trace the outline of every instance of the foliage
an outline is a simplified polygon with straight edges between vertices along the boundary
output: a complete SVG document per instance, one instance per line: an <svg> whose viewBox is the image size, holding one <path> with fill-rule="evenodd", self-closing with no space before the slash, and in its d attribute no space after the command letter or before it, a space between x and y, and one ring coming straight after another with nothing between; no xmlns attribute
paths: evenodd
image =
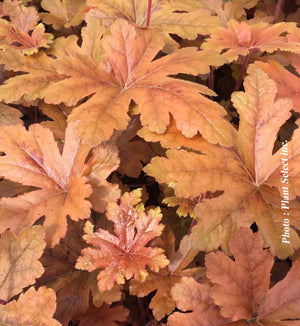
<svg viewBox="0 0 300 326"><path fill-rule="evenodd" d="M218 0L3 0L0 5L0 275L0 325L124 326L129 325L166 325L291 326L300 324L299 254L300 246L300 108L300 57L299 0L290 0L284 7L281 0L224 1Z"/></svg>

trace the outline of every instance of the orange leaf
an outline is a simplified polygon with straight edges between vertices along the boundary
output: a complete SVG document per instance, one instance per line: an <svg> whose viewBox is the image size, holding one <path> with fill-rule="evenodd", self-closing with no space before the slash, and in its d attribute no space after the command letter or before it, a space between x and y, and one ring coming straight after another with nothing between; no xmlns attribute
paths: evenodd
<svg viewBox="0 0 300 326"><path fill-rule="evenodd" d="M67 130L65 146L61 155L50 131L37 124L31 126L27 132L21 125L4 127L0 131L0 149L7 155L0 157L0 174L10 180L42 189L32 191L16 198L2 198L0 202L0 209L1 231L9 227L15 232L19 232L24 226L30 226L41 216L45 215L44 225L46 233L46 240L52 245L58 244L59 238L64 237L66 230L66 216L68 215L74 220L82 219L89 217L91 205L86 199L92 193L91 186L87 184L88 179L83 174L84 161L90 149L88 146L80 146L80 139L74 137L74 133L71 124Z"/></svg>
<svg viewBox="0 0 300 326"><path fill-rule="evenodd" d="M218 307L214 304L212 299L210 296L210 289L208 285L196 282L193 278L184 277L181 281L173 287L171 291L173 299L176 301L176 306L183 311L191 310L192 312L183 313L179 312L173 313L168 319L168 325L173 326L186 326L195 325L200 326L227 325L228 321L220 315Z"/></svg>
<svg viewBox="0 0 300 326"><path fill-rule="evenodd" d="M109 203L107 207L107 215L108 219L114 222L114 235L103 229L93 232L93 226L90 222L86 222L84 239L89 244L94 246L82 250L82 255L77 261L76 268L92 271L98 268L105 268L98 274L98 286L101 291L111 289L115 283L124 284L125 280L132 277L143 280L147 277L148 273L145 268L147 265L152 271L157 271L167 265L168 261L160 248L145 247L148 242L162 233L163 225L159 223L162 217L159 208L152 209L145 213L142 206L135 207L141 200L141 190L137 189L129 193L125 193L121 198L120 206L115 203Z"/></svg>
<svg viewBox="0 0 300 326"><path fill-rule="evenodd" d="M82 22L83 18L83 12L82 12L85 7L85 1L83 0L42 0L41 5L48 13L43 12L39 14L45 24L52 25L54 29L58 30L63 27L69 27L78 25Z"/></svg>
<svg viewBox="0 0 300 326"><path fill-rule="evenodd" d="M291 325L298 325L300 317L300 286L299 282L300 276L300 260L299 258L294 262L292 267L283 280L278 283L269 290L260 306L257 311L258 317L262 324L267 326L272 325L277 325L278 322L284 323L285 320L290 320Z"/></svg>
<svg viewBox="0 0 300 326"><path fill-rule="evenodd" d="M0 306L0 322L5 323L0 325L19 326L26 326L30 325L39 326L57 326L61 325L59 322L52 318L56 308L55 295L54 291L45 287L40 287L37 292L34 288L30 288L26 293L21 295L18 301L13 301L3 306Z"/></svg>
<svg viewBox="0 0 300 326"><path fill-rule="evenodd" d="M290 42L286 36L280 35L287 32L292 32L296 27L295 23L288 23L284 22L271 25L263 22L251 25L246 22L239 22L235 20L232 20L227 23L227 28L219 27L212 31L211 36L202 46L203 49L213 49L220 52L226 50L222 55L230 62L237 60L239 55L244 56L254 51L265 51L269 53L279 50L300 53L300 42Z"/></svg>
<svg viewBox="0 0 300 326"><path fill-rule="evenodd" d="M148 29L138 29L133 25L123 20L118 20L111 27L111 34L103 37L104 60L100 61L90 56L78 54L57 59L53 64L64 80L47 86L45 99L47 103L57 104L63 102L67 105L74 105L84 97L95 94L84 103L75 108L69 117L69 121L79 121L78 132L82 135L86 142L94 146L110 138L114 129L121 130L126 128L129 121L128 108L132 99L138 104L141 115L141 123L157 133L164 133L169 123L170 112L175 119L178 128L185 136L192 137L199 131L212 142L230 145L232 140L232 131L228 126L228 122L223 119L225 112L221 106L200 94L212 95L213 91L202 85L167 76L182 73L192 74L207 73L210 65L221 65L224 61L212 51L197 51L191 48L180 49L173 53L153 61L156 54L162 49L164 42L162 36Z"/></svg>
<svg viewBox="0 0 300 326"><path fill-rule="evenodd" d="M35 283L35 279L42 275L44 270L41 264L38 260L42 254L44 248L46 244L44 240L44 232L42 226L35 226L30 229L23 229L17 238L11 231L2 232L0 243L0 298L3 300L8 301L10 298L19 293L27 286Z"/></svg>
<svg viewBox="0 0 300 326"><path fill-rule="evenodd" d="M142 281L134 279L130 281L130 294L138 295L138 296L143 297L156 290L155 294L151 300L149 307L153 310L153 315L157 320L161 320L166 315L171 313L175 307L175 302L171 295L171 290L174 285L180 282L181 278L185 276L192 276L199 278L203 272L203 267L186 268L191 262L198 252L197 248L192 248L194 244L190 235L186 236L180 243L179 249L175 253L175 238L173 233L169 230L164 230L163 235L163 242L161 246L166 251L167 257L170 261L168 267L161 270L158 273L150 272L146 280Z"/></svg>
<svg viewBox="0 0 300 326"><path fill-rule="evenodd" d="M77 259L80 255L82 249L86 247L86 242L82 239L84 222L81 220L77 222L68 219L68 229L65 238L61 239L59 244L53 248L46 247L43 255L40 260L45 267L45 272L40 279L37 280L37 283L46 284L56 291L57 301L57 308L55 314L55 318L61 322L63 326L67 326L72 319L79 315L84 315L88 309L91 295L93 304L99 308L104 302L110 304L121 299L121 293L119 287L115 287L109 291L100 292L97 285L97 271L90 273L86 271L80 271L75 269L75 264Z"/></svg>
<svg viewBox="0 0 300 326"><path fill-rule="evenodd" d="M19 49L26 54L32 54L38 51L40 47L48 47L53 35L45 32L45 27L41 24L37 24L39 20L39 16L35 7L23 7L18 0L4 0L2 7L3 16L9 16L10 22L2 18L0 20L0 35L1 47L2 49L13 48Z"/></svg>
<svg viewBox="0 0 300 326"><path fill-rule="evenodd" d="M220 251L216 253L210 253L206 256L207 276L215 285L212 289L211 294L215 303L221 307L220 311L223 316L234 321L242 319L252 319L260 303L266 294L269 288L270 273L273 263L273 257L268 250L263 251L263 241L258 233L254 234L248 229L242 228L235 233L235 237L229 241L229 246L235 260L231 260L228 256Z"/></svg>
<svg viewBox="0 0 300 326"><path fill-rule="evenodd" d="M233 94L232 100L240 115L240 123L235 146L227 149L203 142L201 154L179 150L167 150L167 158L154 158L149 165L144 168L147 173L155 177L158 182L168 184L174 188L176 198L196 198L201 194L209 192L218 194L213 199L206 196L204 200L197 204L194 211L199 220L199 224L214 241L215 246L210 249L217 248L221 243L226 250L228 239L232 237L235 230L242 226L248 227L255 221L264 240L266 245L270 247L273 254L284 259L300 246L299 237L292 227L288 227L290 239L285 243L281 242L285 232L283 223L286 216L281 208L281 200L283 195L281 178L282 174L282 159L281 150L272 155L273 148L279 128L290 116L292 105L290 100L284 99L274 102L276 91L275 83L261 70L254 66L250 66L247 77L244 84L245 92L237 92ZM292 140L287 144L288 150L286 157L289 163L289 225L300 229L299 220L300 205L296 198L300 193L299 171L300 145L300 134L299 129L294 132Z"/></svg>
<svg viewBox="0 0 300 326"><path fill-rule="evenodd" d="M276 85L278 89L278 97L282 98L289 97L293 102L293 110L300 113L300 79L297 75L290 72L278 63L271 60L267 63L259 62L254 63L259 67L268 74L269 77L276 82Z"/></svg>
<svg viewBox="0 0 300 326"><path fill-rule="evenodd" d="M269 290L269 283L270 271L274 260L268 249L263 251L263 241L258 233L253 234L250 229L241 228L236 233L234 238L230 240L230 248L234 255L234 262L222 252L210 253L206 256L207 276L212 283L200 284L192 278L182 278L181 282L175 285L171 290L172 296L176 302L176 306L186 313L176 312L171 315L168 320L170 326L207 325L219 325L246 326L250 324L254 326L293 325L299 325L300 311L299 307L300 297L299 285L300 267L300 259L296 260L285 278L279 282Z"/></svg>

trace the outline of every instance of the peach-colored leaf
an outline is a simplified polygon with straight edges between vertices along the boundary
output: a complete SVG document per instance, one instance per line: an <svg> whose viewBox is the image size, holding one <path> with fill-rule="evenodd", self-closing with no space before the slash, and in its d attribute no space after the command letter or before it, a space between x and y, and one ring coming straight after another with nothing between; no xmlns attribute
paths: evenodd
<svg viewBox="0 0 300 326"><path fill-rule="evenodd" d="M179 312L173 313L168 319L168 325L173 326L189 326L193 325L202 326L225 325L227 321L225 318L220 315L218 307L214 303L210 295L210 289L208 285L199 283L190 277L183 277L180 283L176 284L171 290L172 296L176 303L176 306L182 311L190 311L185 313Z"/></svg>
<svg viewBox="0 0 300 326"><path fill-rule="evenodd" d="M153 61L154 58L164 45L164 39L160 34L148 29L140 29L124 20L117 20L111 27L111 33L103 38L104 59L100 62L91 56L80 54L58 58L53 64L64 79L47 87L45 99L47 103L57 104L63 102L67 105L74 105L84 97L92 95L87 101L74 109L69 117L69 121L78 121L78 133L82 135L86 142L94 146L110 138L114 129L123 130L127 127L129 121L128 110L131 99L137 103L141 114L141 124L158 133L164 133L170 121L170 112L176 121L177 128L187 137L193 137L199 130L204 137L215 143L218 142L225 145L231 145L233 131L228 126L228 122L224 120L225 111L221 106L200 94L210 95L214 94L207 87L168 76L180 73L196 74L209 72L209 65L221 65L225 62L215 52L197 51L192 48L180 49L171 54Z"/></svg>
<svg viewBox="0 0 300 326"><path fill-rule="evenodd" d="M1 235L0 246L0 298L7 302L10 298L19 293L27 286L35 283L35 279L42 275L44 270L41 263L38 260L42 254L44 248L46 244L44 240L44 232L42 226L34 226L30 229L23 229L17 238L11 231L6 231Z"/></svg>
<svg viewBox="0 0 300 326"><path fill-rule="evenodd" d="M0 51L0 63L5 65L5 69L17 72L23 72L5 81L5 82L0 88L0 99L5 101L8 103L18 101L23 98L29 102L37 98L42 98L45 87L53 82L61 79L61 76L59 76L51 65L53 60L43 52L29 56L23 54L18 50L8 49L5 51Z"/></svg>
<svg viewBox="0 0 300 326"><path fill-rule="evenodd" d="M38 13L35 7L26 7L16 0L4 0L1 8L2 16L8 16L10 20L8 21L2 18L0 20L0 48L4 49L11 48L15 48L23 51L23 53L32 54L38 51L40 47L49 47L49 44L53 37L53 35L45 32L44 24L38 24L39 18Z"/></svg>
<svg viewBox="0 0 300 326"><path fill-rule="evenodd" d="M52 245L57 244L60 238L65 235L67 225L65 216L69 215L73 220L77 220L89 217L91 205L86 199L92 193L91 186L87 184L88 179L83 174L84 161L90 149L89 146L80 146L80 139L75 137L73 127L69 126L66 135L66 141L62 155L61 155L50 131L37 124L30 126L28 131L21 125L4 127L0 131L0 149L7 155L0 157L0 174L9 180L40 188L15 198L2 198L0 202L0 209L1 231L9 227L17 233L25 226L30 226L41 216L45 215L44 225L46 233L46 240Z"/></svg>
<svg viewBox="0 0 300 326"><path fill-rule="evenodd" d="M45 284L56 291L57 301L57 308L54 317L61 322L63 326L67 326L72 319L81 314L85 314L89 306L90 300L90 296L92 295L93 304L99 308L104 302L110 304L121 299L121 293L119 287L114 287L111 291L100 292L97 285L97 271L90 273L86 271L80 271L75 269L75 264L77 259L80 255L82 249L86 247L86 242L82 239L84 222L81 220L76 222L68 218L68 229L65 238L61 239L59 244L53 248L46 247L43 255L40 260L45 267L45 272L37 282L39 284Z"/></svg>
<svg viewBox="0 0 300 326"><path fill-rule="evenodd" d="M158 0L153 0L151 4L150 14L151 16L151 22L150 26L154 28L158 28L167 36L171 33L176 34L184 38L191 39L195 39L198 34L209 34L211 30L217 26L220 26L220 20L209 11L204 1L194 1L186 4L182 1ZM138 26L145 27L147 14L148 4L148 0L127 0L125 4L123 0L110 0L106 1L92 0L88 0L87 3L89 6L97 8L100 17L104 20L107 26L117 18L122 18L137 24Z"/></svg>
<svg viewBox="0 0 300 326"><path fill-rule="evenodd" d="M300 229L299 218L300 207L296 197L300 192L299 171L300 147L299 128L295 131L292 140L287 143L288 151L286 158L289 163L289 225L289 240L282 244L282 239L284 231L283 221L285 216L280 208L283 196L281 179L282 175L282 162L280 152L272 153L278 130L290 116L292 105L291 101L287 99L281 99L275 102L276 90L275 82L268 78L262 70L253 65L248 70L249 75L245 80L244 87L246 92L237 92L233 94L232 100L240 116L240 123L235 146L228 149L207 143L202 145L201 154L179 150L167 150L167 158L153 158L150 165L143 168L147 173L155 177L158 182L170 184L174 189L177 198L195 198L204 193L211 192L217 195L212 198L207 197L195 206L194 210L199 222L199 226L207 230L214 242L216 249L221 243L228 252L227 241L240 226L248 227L255 221L266 244L274 255L285 258L300 246L299 237L292 227Z"/></svg>
<svg viewBox="0 0 300 326"><path fill-rule="evenodd" d="M83 11L86 5L84 0L41 0L41 5L47 12L43 12L39 14L45 24L52 25L54 29L58 30L63 27L67 28L73 26L79 25L82 21L84 16Z"/></svg>
<svg viewBox="0 0 300 326"><path fill-rule="evenodd" d="M35 326L57 326L61 325L58 321L52 318L56 308L56 304L55 293L52 289L48 289L45 287L40 288L36 291L32 286L26 293L21 295L17 301L13 301L3 306L0 306L0 324L7 326L26 326L30 325Z"/></svg>
<svg viewBox="0 0 300 326"><path fill-rule="evenodd" d="M266 294L269 288L270 272L274 261L273 257L268 250L263 250L263 242L261 236L257 233L254 235L250 229L242 228L235 233L235 237L229 240L229 246L235 260L231 260L227 255L220 251L216 253L209 253L206 257L207 276L214 285L211 291L211 295L215 303L221 307L220 311L223 316L234 321L242 319L252 319L260 303Z"/></svg>
<svg viewBox="0 0 300 326"><path fill-rule="evenodd" d="M254 51L265 51L271 53L278 50L300 53L300 42L290 42L286 36L282 36L281 34L291 32L296 28L295 23L286 23L284 22L271 25L262 22L251 25L246 22L239 22L235 20L232 20L227 23L227 28L219 27L212 31L210 38L202 46L203 49L213 49L220 52L223 51L222 55L230 62L237 60L239 55L244 56Z"/></svg>
<svg viewBox="0 0 300 326"><path fill-rule="evenodd" d="M84 239L89 244L94 246L82 250L82 255L77 261L76 268L92 271L98 268L104 268L98 275L98 286L101 291L111 289L115 283L122 284L128 279L132 278L144 280L148 274L146 267L147 265L150 270L157 271L168 264L166 257L162 254L163 250L159 248L146 247L147 243L162 233L163 225L159 223L162 217L159 208L149 210L147 214L140 203L141 199L141 190L137 189L129 193L125 193L121 198L120 206L115 203L109 203L107 207L107 215L108 219L114 222L114 235L103 229L99 229L94 233L93 226L90 222L86 222Z"/></svg>
<svg viewBox="0 0 300 326"><path fill-rule="evenodd" d="M272 325L281 325L285 325L285 320L290 320L291 325L298 325L300 322L300 286L299 282L300 276L300 259L293 262L293 265L288 273L283 280L278 283L270 289L261 304L257 311L258 319L262 324L267 326Z"/></svg>
<svg viewBox="0 0 300 326"><path fill-rule="evenodd" d="M271 79L275 81L278 89L278 97L282 98L286 98L286 97L290 98L293 102L293 110L300 113L300 79L297 75L290 72L279 64L279 63L272 60L271 59L268 63L256 62L256 65L260 67L264 71L266 72Z"/></svg>

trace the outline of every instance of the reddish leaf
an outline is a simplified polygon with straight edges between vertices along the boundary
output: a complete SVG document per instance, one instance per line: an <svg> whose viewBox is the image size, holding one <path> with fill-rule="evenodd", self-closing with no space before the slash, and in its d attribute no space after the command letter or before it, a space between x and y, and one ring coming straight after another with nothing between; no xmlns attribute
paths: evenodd
<svg viewBox="0 0 300 326"><path fill-rule="evenodd" d="M77 261L76 268L92 271L98 268L105 268L98 274L98 288L102 291L111 289L115 283L122 284L128 279L133 278L143 280L147 277L148 273L145 268L147 265L152 271L157 271L167 265L168 261L160 248L145 247L148 242L162 233L163 225L159 223L162 217L158 208L149 210L146 214L141 204L135 207L141 200L141 190L139 189L129 193L125 193L121 198L120 206L115 203L109 203L107 207L107 218L113 222L115 235L110 234L108 231L100 229L96 232L93 231L93 226L90 222L86 222L84 239L90 244L94 246L82 250L82 255Z"/></svg>

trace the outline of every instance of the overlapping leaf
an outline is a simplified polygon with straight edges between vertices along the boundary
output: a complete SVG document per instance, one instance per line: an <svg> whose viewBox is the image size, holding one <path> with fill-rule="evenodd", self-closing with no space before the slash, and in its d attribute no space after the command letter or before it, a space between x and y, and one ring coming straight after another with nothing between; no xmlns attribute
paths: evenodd
<svg viewBox="0 0 300 326"><path fill-rule="evenodd" d="M258 62L257 61L257 65L266 72L271 79L275 81L278 89L278 97L282 98L286 97L290 98L293 102L293 110L300 113L300 78L296 75L290 72L278 63L274 61L269 61L268 63Z"/></svg>
<svg viewBox="0 0 300 326"><path fill-rule="evenodd" d="M74 125L70 124L67 130L64 148L61 155L51 132L40 125L36 124L31 126L27 132L21 125L4 127L0 130L0 149L7 155L0 157L0 174L10 180L41 189L28 192L16 198L2 198L0 202L0 218L2 231L9 227L16 233L26 226L31 226L40 216L45 216L44 226L46 231L46 239L52 245L57 244L60 238L65 235L67 226L66 219L67 214L75 221L90 217L91 203L86 199L92 194L91 201L96 201L95 209L105 210L106 199L115 200L118 196L118 189L114 186L107 183L105 179L110 173L106 166L101 165L100 156L105 160L102 147L95 149L89 161L86 165L85 160L91 148L86 145L81 145L81 140L74 135ZM87 184L88 180L92 185ZM114 190L111 194L109 190Z"/></svg>
<svg viewBox="0 0 300 326"><path fill-rule="evenodd" d="M253 234L250 229L242 228L237 231L234 238L230 240L229 245L235 259L234 261L220 251L216 253L210 253L206 256L207 276L213 285L197 283L193 278L183 278L181 282L173 287L172 294L178 308L184 311L193 310L185 313L176 312L168 318L170 326L181 325L223 325L246 326L250 323L255 326L262 325L266 326L273 325L298 325L300 317L299 303L300 299L298 279L300 274L300 260L296 260L285 278L269 290L269 281L273 258L268 250L263 250L263 241L259 234Z"/></svg>
<svg viewBox="0 0 300 326"><path fill-rule="evenodd" d="M212 32L210 37L202 46L203 49L213 49L220 52L224 52L221 54L230 62L237 60L239 55L244 56L254 51L263 51L271 53L277 50L287 51L299 53L300 51L300 42L290 42L287 37L281 34L292 32L296 29L295 23L278 23L274 25L270 25L266 23L259 23L251 25L246 22L239 22L235 20L232 20L227 23L227 28L222 27L217 28Z"/></svg>
<svg viewBox="0 0 300 326"><path fill-rule="evenodd" d="M40 13L40 16L45 24L51 24L54 29L59 29L63 27L67 28L71 26L75 26L81 23L84 15L83 11L86 6L84 0L42 0L41 5L47 12Z"/></svg>
<svg viewBox="0 0 300 326"><path fill-rule="evenodd" d="M235 146L229 149L219 147L208 143L203 144L201 152L207 155L198 154L181 150L167 150L167 158L154 158L144 171L156 178L158 182L168 183L174 186L175 195L180 198L197 198L201 193L212 192L219 192L218 197L201 201L195 208L195 212L199 220L199 226L205 229L215 241L216 248L220 243L226 248L227 241L240 226L249 226L255 221L264 239L266 245L270 247L273 254L281 258L285 258L300 246L300 241L296 232L290 227L290 243L282 244L283 224L284 215L281 206L282 185L281 181L282 173L282 163L280 151L272 155L273 148L279 128L289 117L292 104L290 100L282 99L274 103L274 99L276 95L276 85L263 71L253 65L248 71L250 75L245 80L245 92L238 92L233 95L233 102L240 115L240 124ZM299 184L299 135L298 129L294 134L292 139L288 144L288 153L286 157L289 163L289 219L290 225L299 228L299 204L295 198L300 193Z"/></svg>
<svg viewBox="0 0 300 326"><path fill-rule="evenodd" d="M3 306L2 304L0 307L0 321L1 325L10 326L26 326L30 325L39 326L57 326L61 325L58 321L52 318L56 308L55 294L53 290L45 287L41 287L36 291L32 286L26 293L21 295L18 301L13 301Z"/></svg>
<svg viewBox="0 0 300 326"><path fill-rule="evenodd" d="M36 283L46 285L56 291L57 303L57 308L54 317L61 322L63 326L67 326L72 319L76 320L76 316L85 315L89 307L91 302L97 307L101 306L104 302L110 304L121 299L121 293L118 287L115 287L109 291L100 292L97 285L97 271L93 272L81 271L75 269L75 264L77 259L80 255L81 251L86 245L85 241L82 239L84 222L81 220L76 222L68 218L68 229L65 238L61 239L59 244L53 248L46 247L43 255L40 260L45 267L45 272ZM92 300L89 299L92 294Z"/></svg>
<svg viewBox="0 0 300 326"><path fill-rule="evenodd" d="M79 132L89 144L96 145L101 141L109 139L114 129L124 130L130 121L127 113L129 104L132 99L138 104L141 115L142 125L147 126L153 131L160 133L164 132L169 123L169 113L175 118L178 129L186 136L191 137L199 131L213 142L218 142L228 146L231 142L232 134L225 134L227 122L223 119L224 109L214 102L199 94L214 94L202 85L168 77L166 76L181 72L193 74L204 73L209 71L208 63L218 65L222 64L222 60L212 52L198 51L194 49L182 49L157 60L152 61L163 46L164 42L160 35L146 29L139 30L124 20L118 20L111 27L111 35L106 36L103 41L103 45L105 56L103 62L97 62L88 56L79 54L72 57L57 59L53 64L61 75L66 76L64 80L49 86L46 91L45 101L53 104L64 102L68 105L74 105L84 97L95 93L90 99L72 111L68 121L79 121L78 128Z"/></svg>
<svg viewBox="0 0 300 326"><path fill-rule="evenodd" d="M38 13L35 7L23 7L18 0L4 0L1 9L0 15L9 17L10 21L8 21L3 18L0 19L0 49L16 48L23 51L23 53L32 54L38 51L42 47L48 47L53 35L46 33L43 24L38 24L39 18Z"/></svg>
<svg viewBox="0 0 300 326"><path fill-rule="evenodd" d="M121 198L120 206L115 203L109 203L107 207L107 215L108 219L114 222L114 235L103 229L99 229L94 233L93 226L90 222L86 222L84 239L89 244L94 246L82 250L82 256L78 258L76 268L90 271L94 271L98 268L104 268L98 275L98 288L102 291L111 289L115 283L122 284L128 279L132 278L144 280L148 274L146 267L147 265L150 270L157 271L168 264L166 257L162 254L163 250L159 248L146 247L147 243L162 233L163 225L159 223L162 217L158 208L149 210L146 214L141 205L134 207L141 202L141 190L140 189L124 194Z"/></svg>
<svg viewBox="0 0 300 326"><path fill-rule="evenodd" d="M213 28L220 25L220 20L215 16L211 15L209 8L204 1L193 1L193 3L179 1L159 0L154 0L151 4L151 8L150 12L151 18L151 27L160 28L164 34L168 35L170 33L177 34L184 38L191 39L195 39L198 34L209 34ZM100 12L99 16L108 23L110 23L117 18L123 18L135 23L139 26L144 27L146 23L148 4L148 0L130 0L125 2L121 0L111 0L107 1L97 0L88 0L87 4L92 7L96 7Z"/></svg>
<svg viewBox="0 0 300 326"><path fill-rule="evenodd" d="M175 253L175 238L173 233L169 230L163 232L163 242L161 246L165 251L170 262L168 266L157 273L151 271L145 281L133 280L130 281L130 293L139 296L143 297L156 290L156 292L151 301L149 306L152 310L154 316L157 320L161 320L164 316L171 313L175 308L175 302L171 295L171 290L174 285L180 282L181 279L186 276L192 276L196 278L201 278L203 271L203 267L186 268L191 262L198 252L197 247L193 247L193 242L190 238L193 236L188 236L181 241L179 249Z"/></svg>
<svg viewBox="0 0 300 326"><path fill-rule="evenodd" d="M46 244L44 240L44 232L42 226L35 226L30 229L23 229L17 238L11 231L2 232L0 243L0 299L6 301L7 301L15 295L19 293L27 286L35 283L35 279L42 275L44 268L38 260L42 254L44 248Z"/></svg>

